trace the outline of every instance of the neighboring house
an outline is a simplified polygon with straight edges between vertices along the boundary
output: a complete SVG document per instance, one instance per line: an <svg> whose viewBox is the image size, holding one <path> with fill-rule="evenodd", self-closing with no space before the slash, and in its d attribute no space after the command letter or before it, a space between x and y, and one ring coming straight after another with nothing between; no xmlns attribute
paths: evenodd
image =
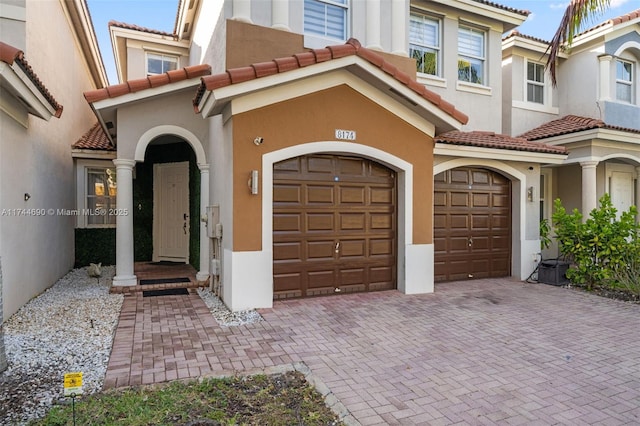
<svg viewBox="0 0 640 426"><path fill-rule="evenodd" d="M196 266L200 281L212 276L225 303L233 310L272 306L273 299L389 289L410 293L433 292L435 281L511 276L524 279L533 271L539 250L538 205L533 193L540 177L540 164L560 164L567 156L564 148L502 135L502 80L500 52L502 34L525 21L527 12L480 0L430 1L246 1L202 2L180 2L173 35L114 21L109 25L121 84L84 93L102 128L106 150L84 150L84 159L77 158L78 182L87 182L88 173L116 174L117 194L113 201L116 214L99 224L77 223L90 236L109 226L116 239L116 286L136 285L135 260L190 262ZM92 185L78 187L78 201L87 206L96 194Z"/></svg>
<svg viewBox="0 0 640 426"><path fill-rule="evenodd" d="M0 263L2 282L2 316L5 320L32 298L41 293L72 268L74 263L74 244L73 235L75 223L74 166L68 146L86 131L87 123L95 122L95 118L82 97L82 92L106 86L106 77L86 5L83 0L38 2L21 0L0 0L0 213Z"/></svg>
<svg viewBox="0 0 640 426"><path fill-rule="evenodd" d="M555 146L566 147L570 155L561 164L543 167L539 192L541 218L551 218L553 199L560 198L568 211L577 208L585 215L597 206L597 200L605 193L610 193L614 206L620 211L627 211L631 205L637 205L640 194L640 92L638 84L638 71L640 64L640 9L607 21L578 35L570 48L561 54L558 64L558 87L553 88L544 70L545 53L548 42L513 32L503 40L503 81L504 87L503 132Z"/></svg>

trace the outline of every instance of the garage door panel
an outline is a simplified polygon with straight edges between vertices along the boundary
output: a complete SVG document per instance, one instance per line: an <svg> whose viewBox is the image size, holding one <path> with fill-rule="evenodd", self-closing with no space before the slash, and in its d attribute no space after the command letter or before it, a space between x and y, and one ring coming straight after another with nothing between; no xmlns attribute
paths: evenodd
<svg viewBox="0 0 640 426"><path fill-rule="evenodd" d="M450 195L450 204L448 204L452 207L468 207L470 204L469 198L470 194L465 192L464 193L460 192L452 192Z"/></svg>
<svg viewBox="0 0 640 426"><path fill-rule="evenodd" d="M274 216L274 222L273 224L274 232L287 231L294 231L298 232L302 231L302 225L301 214L287 213L289 214L279 214L276 216Z"/></svg>
<svg viewBox="0 0 640 426"><path fill-rule="evenodd" d="M306 171L311 174L333 174L334 170L334 165L332 157L319 156L307 156L306 159Z"/></svg>
<svg viewBox="0 0 640 426"><path fill-rule="evenodd" d="M505 215L495 214L491 216L491 225L492 229L497 230L508 230L510 227L510 218Z"/></svg>
<svg viewBox="0 0 640 426"><path fill-rule="evenodd" d="M490 174L486 171L478 170L474 170L476 171L472 171L471 179L473 184L488 184L490 181Z"/></svg>
<svg viewBox="0 0 640 426"><path fill-rule="evenodd" d="M364 258L366 255L366 240L344 240L343 238L340 242L340 250L339 248L341 258L350 257L357 257Z"/></svg>
<svg viewBox="0 0 640 426"><path fill-rule="evenodd" d="M339 227L340 231L354 231L352 230L364 231L366 222L365 221L367 216L363 213L339 213Z"/></svg>
<svg viewBox="0 0 640 426"><path fill-rule="evenodd" d="M274 185L273 196L274 202L283 203L287 203L300 204L302 200L301 195L301 190L300 185L296 184L290 185Z"/></svg>
<svg viewBox="0 0 640 426"><path fill-rule="evenodd" d="M450 171L450 182L453 183L461 183L468 184L470 179L469 178L469 173L465 170L461 170L455 169Z"/></svg>
<svg viewBox="0 0 640 426"><path fill-rule="evenodd" d="M365 205L365 189L363 186L357 187L350 186L352 187L339 187L340 197L339 199L341 204L361 205L359 206Z"/></svg>
<svg viewBox="0 0 640 426"><path fill-rule="evenodd" d="M335 288L334 284L336 281L336 274L334 270L320 270L318 271L309 271L307 277L308 285L308 289L329 288Z"/></svg>
<svg viewBox="0 0 640 426"><path fill-rule="evenodd" d="M323 260L327 260L331 261L334 257L334 241L311 241L306 244L307 255L307 259Z"/></svg>
<svg viewBox="0 0 640 426"><path fill-rule="evenodd" d="M373 187L375 188L370 188L370 196L371 204L380 204L388 206L388 205L392 205L395 198L394 190L391 188L377 188Z"/></svg>
<svg viewBox="0 0 640 426"><path fill-rule="evenodd" d="M335 226L334 223L334 213L306 213L307 232L322 231L333 230Z"/></svg>
<svg viewBox="0 0 640 426"><path fill-rule="evenodd" d="M511 240L509 237L503 236L495 236L493 237L492 238L492 248L497 251L499 250L501 251L508 252L511 245Z"/></svg>
<svg viewBox="0 0 640 426"><path fill-rule="evenodd" d="M471 216L471 223L472 221L471 230L474 231L488 231L490 228L491 216L484 214L475 214Z"/></svg>
<svg viewBox="0 0 640 426"><path fill-rule="evenodd" d="M393 230L394 226L393 214L370 214L370 230Z"/></svg>
<svg viewBox="0 0 640 426"><path fill-rule="evenodd" d="M477 208L485 207L490 207L490 194L482 193L474 193L472 197L472 207Z"/></svg>
<svg viewBox="0 0 640 426"><path fill-rule="evenodd" d="M372 256L385 255L394 256L394 246L390 237L386 239L374 239L370 240L369 245L369 255Z"/></svg>
<svg viewBox="0 0 640 426"><path fill-rule="evenodd" d="M435 193L434 191L434 206L439 206L437 207L446 206L447 204L447 194L444 192L440 192L436 191Z"/></svg>
<svg viewBox="0 0 640 426"><path fill-rule="evenodd" d="M470 218L468 214L452 214L448 217L450 218L449 227L454 230L468 230L470 226Z"/></svg>
<svg viewBox="0 0 640 426"><path fill-rule="evenodd" d="M491 248L491 238L488 236L482 236L476 235L473 237L471 249L474 254L480 251L489 251Z"/></svg>
<svg viewBox="0 0 640 426"><path fill-rule="evenodd" d="M492 194L492 206L498 208L505 208L509 207L510 203L510 198L508 195L504 194Z"/></svg>
<svg viewBox="0 0 640 426"><path fill-rule="evenodd" d="M449 239L449 243L447 247L450 252L455 253L464 252L468 252L469 248L469 240L466 236L464 237L453 237Z"/></svg>
<svg viewBox="0 0 640 426"><path fill-rule="evenodd" d="M364 160L356 158L344 157L340 157L338 162L337 167L338 174L343 175L348 175L361 177L366 175L366 164Z"/></svg>
<svg viewBox="0 0 640 426"><path fill-rule="evenodd" d="M288 297L296 297L290 295L301 295L300 284L302 277L302 273L290 273L288 274L278 274L274 275L274 285L278 292L288 294Z"/></svg>
<svg viewBox="0 0 640 426"><path fill-rule="evenodd" d="M298 240L298 242L290 242L274 243L274 260L292 260L299 261L303 256L301 244Z"/></svg>
<svg viewBox="0 0 640 426"><path fill-rule="evenodd" d="M334 204L334 192L332 186L308 185L306 187L306 192L307 202L310 204L327 204L331 205Z"/></svg>
<svg viewBox="0 0 640 426"><path fill-rule="evenodd" d="M302 171L301 162L302 159L299 157L286 160L274 164L274 170L283 173L292 173L297 174Z"/></svg>
<svg viewBox="0 0 640 426"><path fill-rule="evenodd" d="M437 230L440 228L444 228L446 226L447 222L447 215L445 214L434 214L434 229Z"/></svg>
<svg viewBox="0 0 640 426"><path fill-rule="evenodd" d="M340 287L344 286L357 285L364 287L367 281L367 274L365 268L356 268L352 269L340 269Z"/></svg>

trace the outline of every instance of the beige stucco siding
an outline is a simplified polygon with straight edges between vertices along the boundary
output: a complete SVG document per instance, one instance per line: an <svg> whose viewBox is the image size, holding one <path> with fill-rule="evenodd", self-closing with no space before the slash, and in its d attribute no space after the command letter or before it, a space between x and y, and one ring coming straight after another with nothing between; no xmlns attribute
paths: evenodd
<svg viewBox="0 0 640 426"><path fill-rule="evenodd" d="M234 198L234 251L248 251L265 249L261 247L261 196L251 195L246 185L251 170L261 170L262 154L303 143L335 140L335 129L355 130L357 137L356 144L364 144L396 156L413 165L413 244L432 244L432 169L433 143L431 138L347 86L340 86L234 116L234 134L233 166ZM258 147L252 142L256 136L264 137L264 143Z"/></svg>

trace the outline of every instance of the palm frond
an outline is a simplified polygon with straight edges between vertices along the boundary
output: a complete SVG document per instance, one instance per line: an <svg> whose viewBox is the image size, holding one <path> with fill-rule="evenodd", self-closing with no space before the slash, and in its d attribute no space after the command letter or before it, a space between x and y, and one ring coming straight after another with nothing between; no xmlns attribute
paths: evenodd
<svg viewBox="0 0 640 426"><path fill-rule="evenodd" d="M556 65L559 52L566 45L571 45L572 41L575 36L586 22L603 13L610 6L611 0L571 0L565 11L557 30L548 47L546 52L548 55L546 66L550 73L553 86L557 86L556 71Z"/></svg>

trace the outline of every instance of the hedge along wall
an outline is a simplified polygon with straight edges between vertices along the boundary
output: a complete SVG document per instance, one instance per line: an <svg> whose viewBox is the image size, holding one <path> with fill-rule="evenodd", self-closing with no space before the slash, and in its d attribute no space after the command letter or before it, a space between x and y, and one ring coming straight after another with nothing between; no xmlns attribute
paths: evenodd
<svg viewBox="0 0 640 426"><path fill-rule="evenodd" d="M197 166L195 155L189 145L183 141L169 144L155 145L150 145L147 149L144 162L136 165L133 187L133 211L134 257L135 261L151 261L153 250L153 164L189 161L189 202L190 248L189 259L191 264L197 269L199 268L199 241L200 172ZM110 265L115 264L115 228L87 228L75 230L75 247L76 267L86 266L90 263L96 263L100 262L104 265Z"/></svg>

